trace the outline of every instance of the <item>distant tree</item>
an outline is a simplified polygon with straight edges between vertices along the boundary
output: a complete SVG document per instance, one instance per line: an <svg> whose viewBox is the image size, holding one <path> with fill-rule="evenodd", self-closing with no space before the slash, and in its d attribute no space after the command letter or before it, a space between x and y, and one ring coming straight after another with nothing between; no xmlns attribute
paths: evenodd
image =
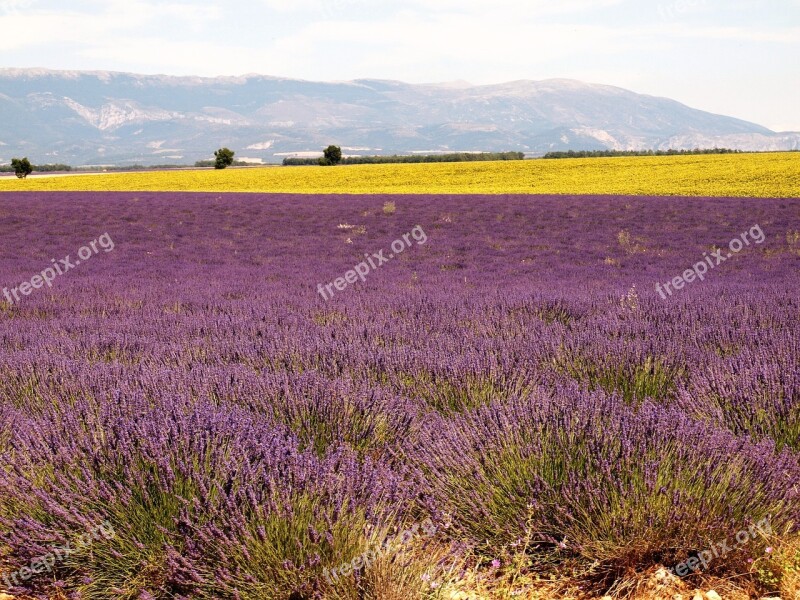
<svg viewBox="0 0 800 600"><path fill-rule="evenodd" d="M37 172L56 172L63 171L68 172L72 170L72 166L60 163L53 163L50 164L33 165L33 170Z"/></svg>
<svg viewBox="0 0 800 600"><path fill-rule="evenodd" d="M234 152L229 149L225 147L218 150L214 153L215 159L214 165L216 169L224 169L227 167L232 165L234 161Z"/></svg>
<svg viewBox="0 0 800 600"><path fill-rule="evenodd" d="M324 159L327 161L326 165L335 165L339 164L342 160L342 151L340 147L333 145L329 145L324 151ZM322 160L319 164L323 164Z"/></svg>
<svg viewBox="0 0 800 600"><path fill-rule="evenodd" d="M359 156L343 157L338 164L354 165L369 164L384 164L448 162L485 161L496 161L525 160L525 154L521 152L482 152L480 153L464 153L397 155ZM305 166L318 165L327 166L333 164L327 157L315 158L306 158L288 157L283 160L283 166Z"/></svg>
<svg viewBox="0 0 800 600"><path fill-rule="evenodd" d="M194 167L201 168L216 167L216 160L201 160L194 163ZM237 160L233 160L230 166L249 166L250 164L249 162ZM183 165L162 165L162 167L170 166L171 167L179 167Z"/></svg>
<svg viewBox="0 0 800 600"><path fill-rule="evenodd" d="M15 173L18 178L23 179L28 175L32 173L33 168L30 162L27 157L20 159L16 158L12 158L11 163L11 167L13 168Z"/></svg>

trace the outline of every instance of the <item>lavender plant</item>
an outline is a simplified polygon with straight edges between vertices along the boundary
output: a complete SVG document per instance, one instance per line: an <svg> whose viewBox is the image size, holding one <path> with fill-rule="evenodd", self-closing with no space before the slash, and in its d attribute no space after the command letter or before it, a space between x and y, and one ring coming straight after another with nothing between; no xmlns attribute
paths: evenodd
<svg viewBox="0 0 800 600"><path fill-rule="evenodd" d="M693 552L767 517L787 536L796 535L800 513L800 358L798 200L701 198L215 195L211 194L29 194L0 195L0 288L17 285L105 231L116 248L10 306L0 298L0 579L107 520L117 534L75 551L48 574L17 581L12 591L44 598L56 593L77 598L426 598L443 579L442 569L476 553L488 562L509 548L528 549L515 568L538 570L598 563L606 574L684 560ZM654 286L675 276L755 223L766 233L764 243L732 258L702 281L662 300ZM420 224L429 240L325 302L315 290ZM363 554L372 545L430 516L440 527L431 539L330 583L323 573ZM745 550L712 563L720 574L746 571Z"/></svg>

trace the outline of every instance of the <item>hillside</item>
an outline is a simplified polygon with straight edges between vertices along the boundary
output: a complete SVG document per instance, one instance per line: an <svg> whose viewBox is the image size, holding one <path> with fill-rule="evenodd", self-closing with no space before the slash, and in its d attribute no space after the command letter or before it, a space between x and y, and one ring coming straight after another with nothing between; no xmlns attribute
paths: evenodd
<svg viewBox="0 0 800 600"><path fill-rule="evenodd" d="M189 163L210 157L212 150L224 144L237 150L237 157L276 163L288 154L315 152L328 143L338 143L350 155L436 151L517 151L541 153L554 150L725 147L747 150L783 150L800 148L800 133L776 133L753 123L696 110L672 100L643 95L615 87L568 80L518 81L499 85L475 86L464 83L415 85L394 81L364 80L324 83L252 75L212 78L156 76L108 72L53 71L41 69L0 69L0 164L15 155L29 155L37 163L54 162L74 164Z"/></svg>

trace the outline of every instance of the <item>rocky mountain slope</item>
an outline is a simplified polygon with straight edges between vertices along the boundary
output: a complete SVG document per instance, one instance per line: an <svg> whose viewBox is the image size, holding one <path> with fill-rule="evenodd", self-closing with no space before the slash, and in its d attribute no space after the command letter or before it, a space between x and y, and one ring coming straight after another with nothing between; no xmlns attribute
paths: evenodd
<svg viewBox="0 0 800 600"><path fill-rule="evenodd" d="M107 72L50 71L41 69L0 69L0 163L8 162L12 156L26 155L37 163L58 162L73 164L189 163L210 157L215 148L226 145L237 151L237 157L276 163L288 154L316 152L329 143L340 144L350 155L444 151L522 151L533 154L566 149L621 149L727 147L748 150L783 150L800 148L800 133L777 133L753 123L696 110L669 99L637 94L620 88L568 80L522 81L477 87L461 82L432 85L415 85L394 81L368 80L322 83L254 75L212 78L155 76Z"/></svg>

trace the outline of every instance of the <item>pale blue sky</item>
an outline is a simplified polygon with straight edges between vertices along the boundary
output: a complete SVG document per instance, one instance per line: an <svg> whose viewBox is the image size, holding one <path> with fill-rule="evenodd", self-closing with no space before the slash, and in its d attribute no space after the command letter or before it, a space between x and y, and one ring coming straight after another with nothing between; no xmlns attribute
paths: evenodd
<svg viewBox="0 0 800 600"><path fill-rule="evenodd" d="M559 77L616 85L644 93L674 98L694 107L751 120L776 130L800 130L800 0L256 0L252 1L160 0L0 0L0 66L108 70L189 75L238 75L250 72L315 80L341 80L359 78L398 79L415 83L465 80L476 84Z"/></svg>

